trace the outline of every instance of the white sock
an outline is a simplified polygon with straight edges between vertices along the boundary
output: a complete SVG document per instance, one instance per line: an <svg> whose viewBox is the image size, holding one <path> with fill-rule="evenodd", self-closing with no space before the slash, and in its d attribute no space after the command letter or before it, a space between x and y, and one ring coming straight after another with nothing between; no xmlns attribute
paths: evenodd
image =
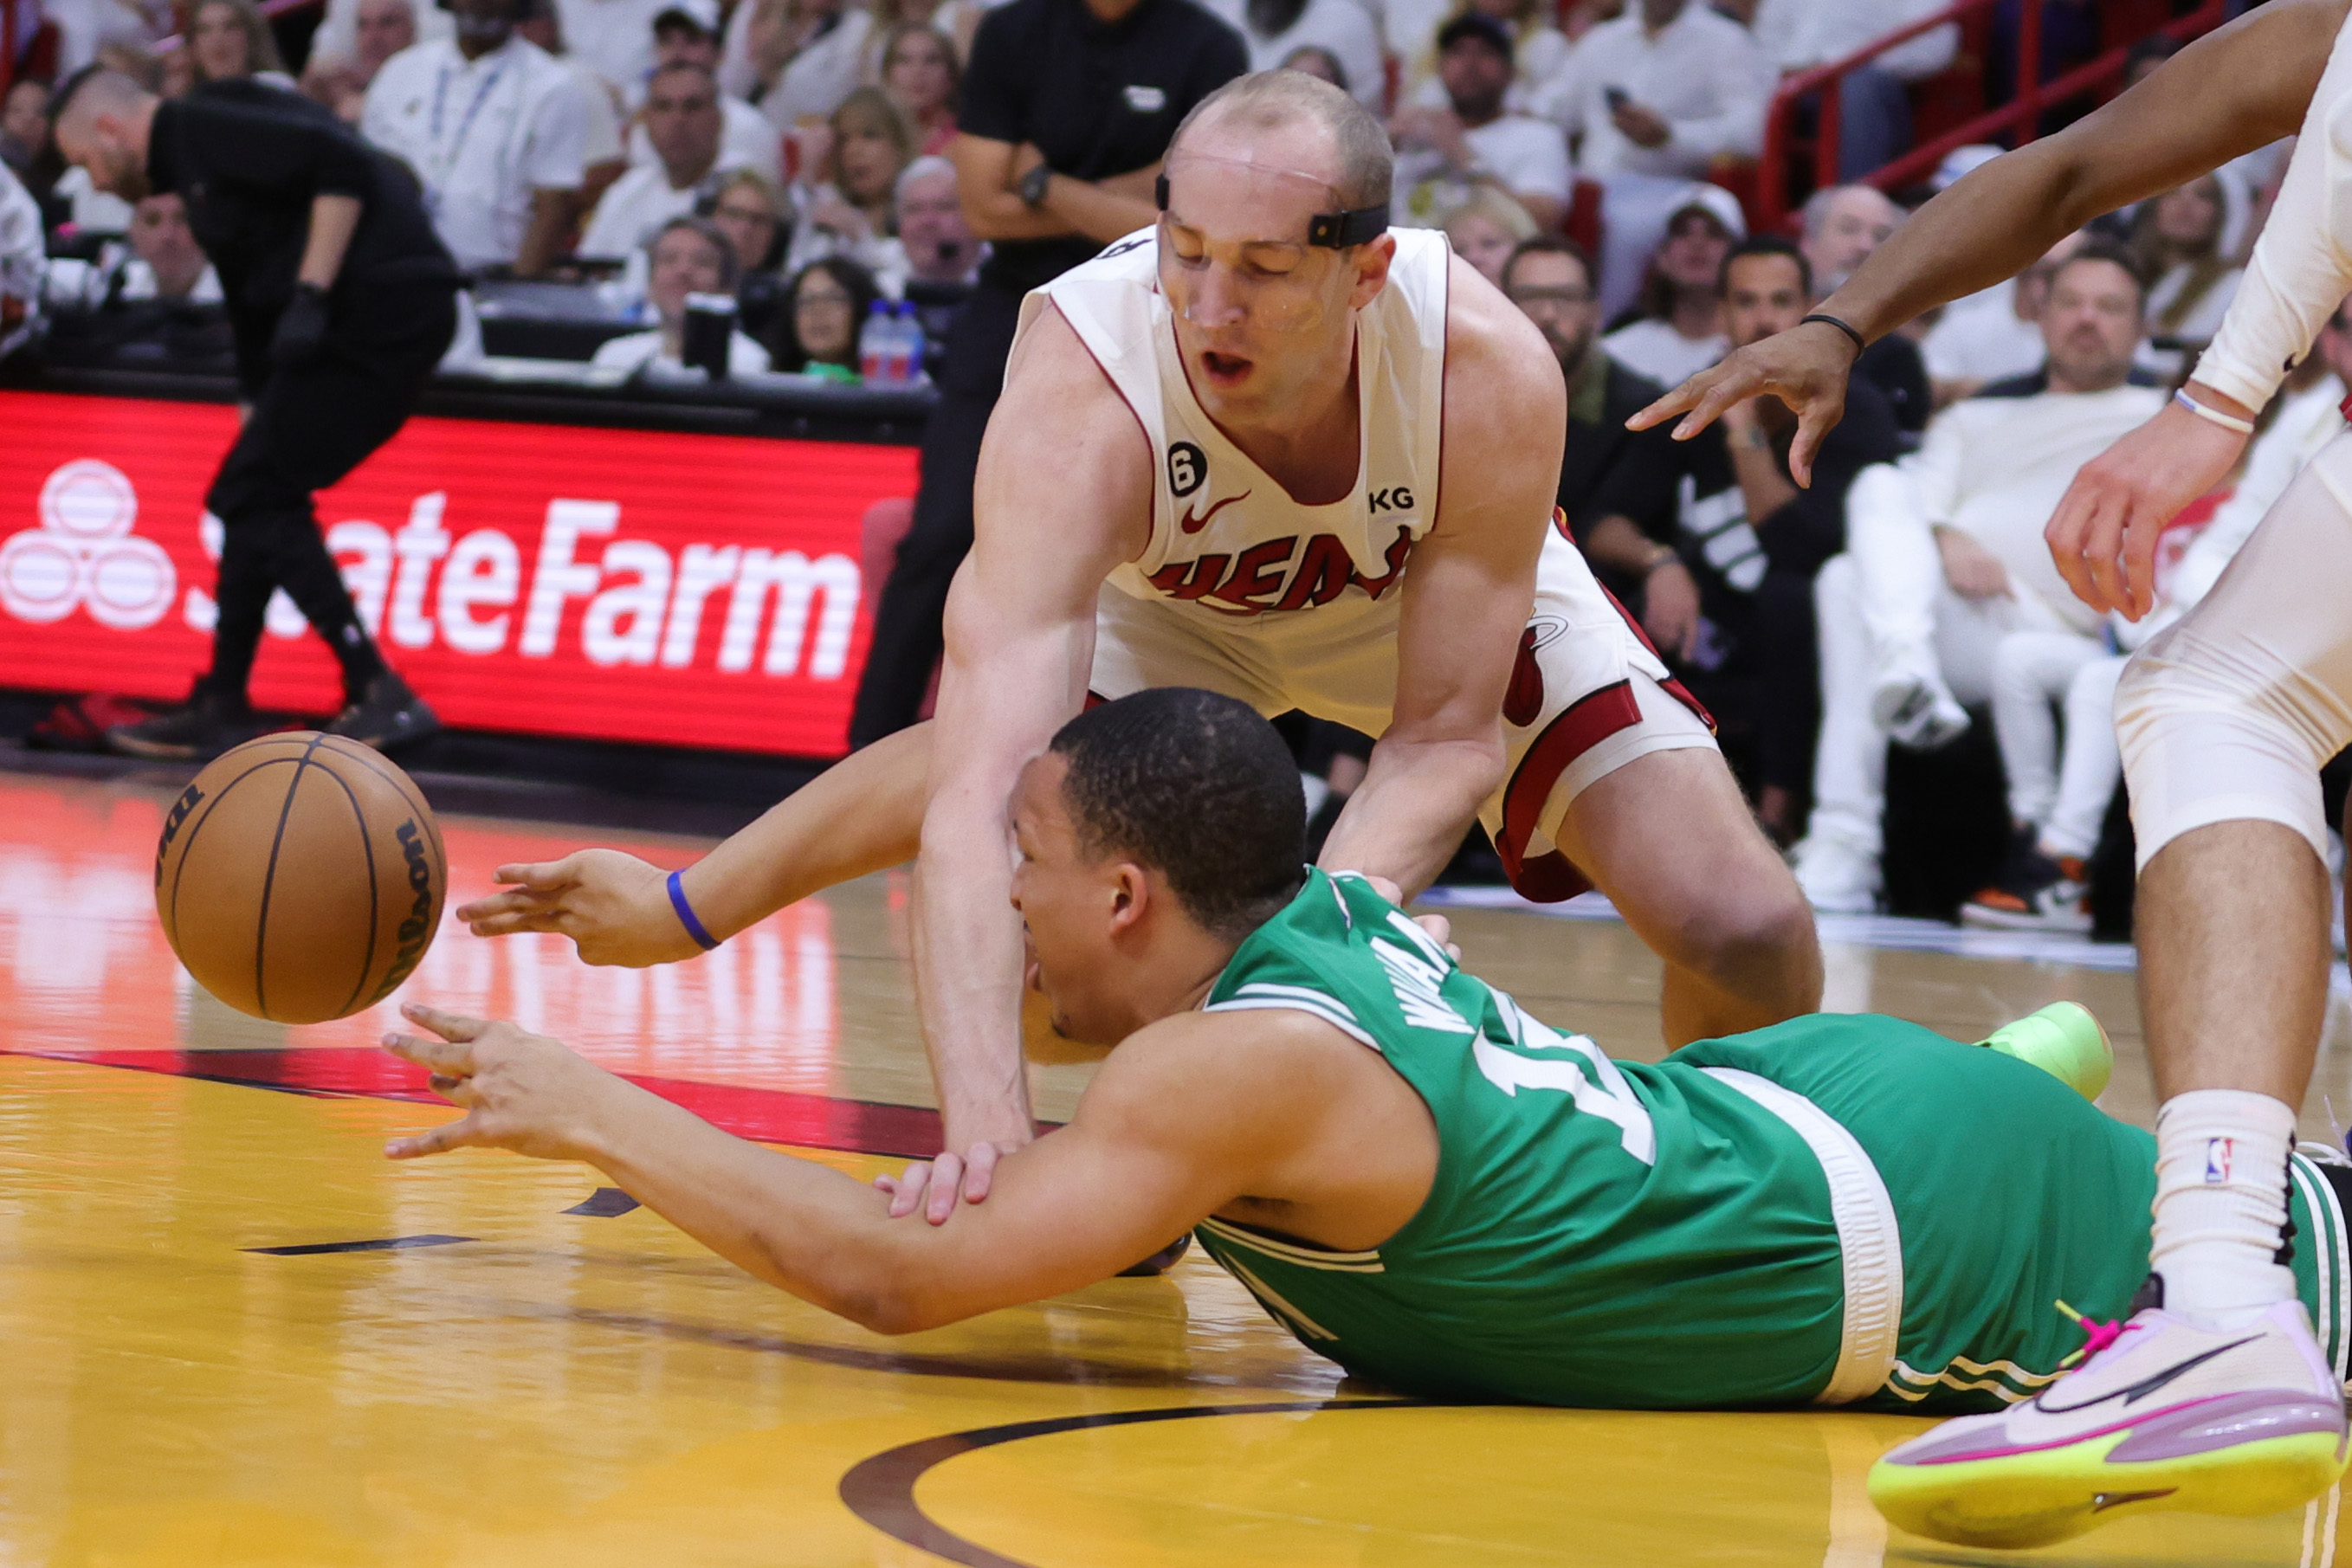
<svg viewBox="0 0 2352 1568"><path fill-rule="evenodd" d="M2294 1109L2271 1096L2242 1091L2195 1091L2174 1097L2159 1107L2158 1171L2152 1264L2164 1281L2166 1310L2213 1328L2296 1296L2293 1271L2275 1261L2286 1218L2286 1162L2296 1123Z"/></svg>

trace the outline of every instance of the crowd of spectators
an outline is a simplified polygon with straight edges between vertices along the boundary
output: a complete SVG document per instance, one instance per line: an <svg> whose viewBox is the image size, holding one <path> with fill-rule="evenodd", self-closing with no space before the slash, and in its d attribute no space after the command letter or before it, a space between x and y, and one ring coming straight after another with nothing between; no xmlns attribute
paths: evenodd
<svg viewBox="0 0 2352 1568"><path fill-rule="evenodd" d="M1623 430L1624 416L1729 352L1795 323L1901 228L1908 208L2000 152L1962 147L1916 191L1847 183L1813 193L1782 234L1757 234L1727 172L1754 164L1776 84L1932 14L1936 0L329 0L295 81L253 0L47 0L68 67L100 59L168 90L246 77L311 96L414 172L445 245L477 278L578 282L625 302L593 362L632 374L683 373L697 298L732 299L725 373L857 379L860 329L878 302L912 308L940 396L853 734L862 743L913 719L938 653L940 603L970 538L971 476L1023 293L1151 219L1150 172L1186 109L1242 69L1289 68L1329 79L1385 116L1397 153L1395 221L1437 228L1543 330L1570 392L1561 509L1595 569L1720 723L1727 752L1818 907L1864 910L1883 897L1887 747L1931 752L1983 726L1998 735L2015 843L1968 918L2079 929L2088 861L2116 783L2112 744L2094 720L2141 628L2091 618L2053 576L2040 530L2076 467L2154 410L2220 326L2284 157L2270 148L2072 235L2032 269L1873 343L1807 489L1789 476L1787 412L1771 400L1738 408L1693 443ZM44 136L47 85L24 78L0 102L0 161L75 246L47 290L105 310L183 310L218 291L170 196L123 204L58 167ZM2167 611L2194 601L2315 437L2352 361L2352 328L2332 329L2264 428L2235 491L2190 514ZM1852 178L1910 147L1912 88L1954 66L1956 28L1923 32L1841 78L1837 162ZM2171 51L2160 38L2132 52L2133 80Z"/></svg>

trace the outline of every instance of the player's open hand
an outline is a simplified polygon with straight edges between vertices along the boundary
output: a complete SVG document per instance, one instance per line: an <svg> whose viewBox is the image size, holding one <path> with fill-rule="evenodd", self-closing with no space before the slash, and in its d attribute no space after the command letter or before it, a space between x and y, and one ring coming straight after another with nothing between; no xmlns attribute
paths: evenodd
<svg viewBox="0 0 2352 1568"><path fill-rule="evenodd" d="M587 1160L593 1156L600 1108L618 1081L553 1039L530 1033L509 1022L482 1020L410 1003L402 1009L404 1017L438 1038L391 1033L382 1041L393 1053L429 1069L433 1091L467 1113L462 1119L387 1144L387 1157L406 1159L463 1147L498 1147L538 1158Z"/></svg>
<svg viewBox="0 0 2352 1568"><path fill-rule="evenodd" d="M2171 403L2080 469L2044 530L2056 566L2078 598L2094 609L2139 620L2154 607L2154 555L2160 534L2180 510L2224 479L2242 454L2247 439ZM2234 415L2247 411L2200 389L2200 401L2221 403Z"/></svg>
<svg viewBox="0 0 2352 1568"><path fill-rule="evenodd" d="M1842 418L1848 372L1857 354L1852 340L1832 324L1815 322L1803 324L1734 351L1717 365L1695 376L1627 420L1629 429L1649 429L1677 414L1684 415L1673 432L1675 440L1689 440L1734 404L1764 393L1776 395L1799 416L1800 427L1790 445L1789 462L1791 477L1799 486L1810 486L1812 461L1821 443Z"/></svg>
<svg viewBox="0 0 2352 1568"><path fill-rule="evenodd" d="M694 957L700 952L668 901L665 871L635 856L609 849L587 849L553 862L501 865L494 875L508 889L462 905L456 913L480 937L537 931L559 934L572 939L583 963L638 967Z"/></svg>
<svg viewBox="0 0 2352 1568"><path fill-rule="evenodd" d="M973 1144L962 1155L948 1150L932 1161L912 1163L898 1176L886 1175L874 1177L874 1186L891 1197L889 1218L902 1218L921 1209L927 1220L935 1226L945 1223L957 1208L959 1195L964 1203L978 1204L987 1197L998 1161L1022 1146L1018 1142L1007 1140Z"/></svg>

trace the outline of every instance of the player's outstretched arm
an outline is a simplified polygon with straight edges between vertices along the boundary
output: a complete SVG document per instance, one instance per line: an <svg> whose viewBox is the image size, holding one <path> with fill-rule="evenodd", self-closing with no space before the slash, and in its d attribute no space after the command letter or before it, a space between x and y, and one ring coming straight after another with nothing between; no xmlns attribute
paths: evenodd
<svg viewBox="0 0 2352 1568"><path fill-rule="evenodd" d="M709 936L723 941L784 906L859 875L911 861L919 849L930 754L930 726L926 722L884 738L842 760L680 873L680 892ZM688 932L669 896L666 872L647 861L611 849L586 849L551 862L504 865L494 873L505 890L463 905L457 912L478 936L545 931L569 936L587 964L641 967L694 957L703 950Z"/></svg>
<svg viewBox="0 0 2352 1568"><path fill-rule="evenodd" d="M1242 1194L1277 1187L1308 1139L1328 1139L1333 1059L1361 1050L1303 1013L1181 1014L1139 1033L1102 1068L1068 1125L1005 1158L992 1201L948 1228L889 1218L887 1196L835 1169L735 1137L587 1061L558 1041L514 1027L411 1006L404 1016L433 1036L396 1034L385 1043L434 1072L433 1088L467 1113L462 1119L387 1145L389 1156L406 1159L463 1147L499 1147L535 1157L587 1162L685 1232L758 1278L879 1333L912 1333L1105 1280Z"/></svg>
<svg viewBox="0 0 2352 1568"><path fill-rule="evenodd" d="M1398 682L1393 721L1373 748L1366 776L1327 840L1322 864L1390 879L1411 895L1429 884L1450 859L1482 802L1502 780L1506 754L1499 714L1518 644L1532 606L1537 562L1555 503L1566 418L1564 388L1549 348L1522 313L1458 256L1449 271L1446 420L1438 514L1405 568L1398 644Z"/></svg>
<svg viewBox="0 0 2352 1568"><path fill-rule="evenodd" d="M2347 13L2347 0L2274 0L2185 47L2143 82L2066 130L1993 160L1928 203L1821 307L1871 341L1927 310L2021 272L2060 239L2096 216L2171 187L2296 131ZM1686 439L1735 402L1763 393L1778 394L1801 418L1790 465L1799 484L1810 484L1812 457L1843 411L1845 380L1857 346L1834 327L1813 322L1738 350L1628 420L1638 430L1683 415L1674 434Z"/></svg>
<svg viewBox="0 0 2352 1568"><path fill-rule="evenodd" d="M1025 1143L1033 1134L1018 1037L1023 958L1021 926L1010 903L1014 849L1008 806L1019 770L1083 705L1092 668L1097 595L1108 573L1142 551L1150 535L1153 459L1139 425L1068 323L1049 305L1018 342L982 446L974 488L975 541L951 588L917 879L913 940L919 1009L947 1129L948 1149L933 1174L929 1212L936 1221L951 1212L959 1185L971 1201L985 1196L992 1155ZM969 1180L962 1163L978 1150Z"/></svg>

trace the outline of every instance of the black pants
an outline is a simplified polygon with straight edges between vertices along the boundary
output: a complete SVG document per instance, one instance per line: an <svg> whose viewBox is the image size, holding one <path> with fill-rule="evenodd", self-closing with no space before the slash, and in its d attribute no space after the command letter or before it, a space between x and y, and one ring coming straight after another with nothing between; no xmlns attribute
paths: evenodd
<svg viewBox="0 0 2352 1568"><path fill-rule="evenodd" d="M848 743L854 750L913 724L943 646L942 618L951 582L973 540L973 485L982 438L996 401L1018 319L1019 298L985 285L976 289L957 317L948 351L949 374L926 428L920 456L920 478L911 527L898 549L876 611L873 637L852 716Z"/></svg>
<svg viewBox="0 0 2352 1568"><path fill-rule="evenodd" d="M383 667L321 535L313 494L340 481L396 433L413 411L456 329L455 306L448 292L385 290L373 297L365 330L338 325L320 362L300 370L270 372L205 499L223 525L211 689L216 695L241 696L247 687L273 590L284 589L338 659L352 698Z"/></svg>

